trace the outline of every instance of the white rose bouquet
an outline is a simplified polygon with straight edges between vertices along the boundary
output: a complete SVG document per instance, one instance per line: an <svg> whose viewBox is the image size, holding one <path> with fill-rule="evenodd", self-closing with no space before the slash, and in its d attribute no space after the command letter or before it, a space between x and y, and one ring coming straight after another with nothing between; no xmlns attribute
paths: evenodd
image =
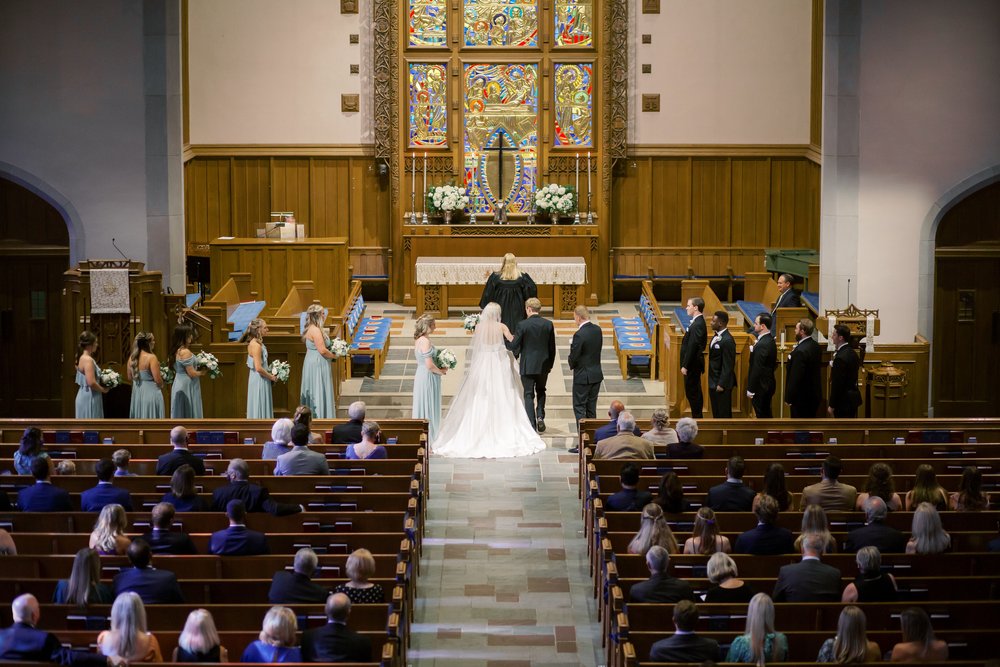
<svg viewBox="0 0 1000 667"><path fill-rule="evenodd" d="M207 370L207 374L209 378L214 380L222 375L218 360L213 354L206 352L199 352L195 357L195 366L197 370Z"/></svg>
<svg viewBox="0 0 1000 667"><path fill-rule="evenodd" d="M463 325L464 329L468 331L474 331L480 320L480 315L478 314L465 315Z"/></svg>
<svg viewBox="0 0 1000 667"><path fill-rule="evenodd" d="M443 369L454 369L457 365L457 359L454 353L450 350L446 348L441 348L436 351L434 358L434 362L437 367Z"/></svg>
<svg viewBox="0 0 1000 667"><path fill-rule="evenodd" d="M427 207L430 212L434 213L448 211L455 211L464 209L469 204L470 200L465 189L454 185L445 185L429 188L427 196Z"/></svg>
<svg viewBox="0 0 1000 667"><path fill-rule="evenodd" d="M332 340L329 349L332 354L337 358L341 358L347 356L349 352L349 344L343 339L338 337Z"/></svg>
<svg viewBox="0 0 1000 667"><path fill-rule="evenodd" d="M167 364L161 364L159 366L162 379L165 384L173 384L175 377L175 371Z"/></svg>
<svg viewBox="0 0 1000 667"><path fill-rule="evenodd" d="M555 183L544 186L535 193L535 204L538 210L550 213L558 213L565 214L575 210L576 204L576 194L575 189L571 186L562 186Z"/></svg>
<svg viewBox="0 0 1000 667"><path fill-rule="evenodd" d="M100 371L98 379L99 384L104 387L110 389L118 386L121 382L121 377L119 373L113 370L105 368Z"/></svg>
<svg viewBox="0 0 1000 667"><path fill-rule="evenodd" d="M287 383L290 375L290 364L286 361L274 360L270 366L270 372L277 377L278 382Z"/></svg>

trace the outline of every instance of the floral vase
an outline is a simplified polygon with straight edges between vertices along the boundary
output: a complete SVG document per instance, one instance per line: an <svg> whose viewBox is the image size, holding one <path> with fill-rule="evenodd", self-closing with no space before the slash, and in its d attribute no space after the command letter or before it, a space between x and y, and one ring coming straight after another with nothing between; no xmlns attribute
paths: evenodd
<svg viewBox="0 0 1000 667"><path fill-rule="evenodd" d="M451 224L453 211L451 210L442 210L443 218L443 224Z"/></svg>
<svg viewBox="0 0 1000 667"><path fill-rule="evenodd" d="M550 212L551 222L554 225L559 225L560 215L558 212Z"/></svg>

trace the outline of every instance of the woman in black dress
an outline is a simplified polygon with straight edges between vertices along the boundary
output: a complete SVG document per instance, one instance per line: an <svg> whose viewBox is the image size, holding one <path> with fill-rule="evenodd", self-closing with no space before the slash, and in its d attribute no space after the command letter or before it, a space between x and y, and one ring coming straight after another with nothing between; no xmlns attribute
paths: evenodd
<svg viewBox="0 0 1000 667"><path fill-rule="evenodd" d="M527 273L521 272L517 265L515 254L507 253L504 257L500 270L492 273L487 282L479 305L481 309L491 302L495 302L501 306L501 320L511 332L515 331L518 323L525 318L525 301L529 298L537 296L537 288L534 282Z"/></svg>

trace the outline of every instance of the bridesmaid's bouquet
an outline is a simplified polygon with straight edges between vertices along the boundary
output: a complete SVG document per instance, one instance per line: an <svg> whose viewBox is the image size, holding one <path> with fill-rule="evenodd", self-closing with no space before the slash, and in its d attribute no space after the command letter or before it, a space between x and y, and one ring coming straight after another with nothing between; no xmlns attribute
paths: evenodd
<svg viewBox="0 0 1000 667"><path fill-rule="evenodd" d="M437 367L443 369L454 369L457 365L457 359L454 353L450 350L446 348L442 348L437 350L434 356L434 362Z"/></svg>
<svg viewBox="0 0 1000 667"><path fill-rule="evenodd" d="M172 384L175 379L175 371L167 364L159 364L160 371L164 384Z"/></svg>
<svg viewBox="0 0 1000 667"><path fill-rule="evenodd" d="M110 369L102 369L98 376L98 381L101 386L110 389L118 386L121 382L121 377L119 373Z"/></svg>
<svg viewBox="0 0 1000 667"><path fill-rule="evenodd" d="M284 383L287 383L290 375L290 364L286 361L274 360L270 366L270 371L273 375L277 376L277 380Z"/></svg>
<svg viewBox="0 0 1000 667"><path fill-rule="evenodd" d="M465 330L474 331L480 320L480 315L478 314L465 315L463 325Z"/></svg>
<svg viewBox="0 0 1000 667"><path fill-rule="evenodd" d="M329 349L332 354L336 357L339 358L347 356L349 352L349 344L343 339L338 337L332 340Z"/></svg>
<svg viewBox="0 0 1000 667"><path fill-rule="evenodd" d="M207 374L209 378L214 380L222 375L218 360L213 354L206 352L199 352L195 357L194 365L197 370L207 370Z"/></svg>

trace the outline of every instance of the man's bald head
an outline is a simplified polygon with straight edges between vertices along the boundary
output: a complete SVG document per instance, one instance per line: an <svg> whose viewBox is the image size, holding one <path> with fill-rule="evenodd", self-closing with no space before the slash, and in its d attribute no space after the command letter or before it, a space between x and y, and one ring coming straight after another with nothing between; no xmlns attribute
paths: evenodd
<svg viewBox="0 0 1000 667"><path fill-rule="evenodd" d="M186 448L188 443L187 429L182 426L175 426L170 433L170 441L175 448Z"/></svg>
<svg viewBox="0 0 1000 667"><path fill-rule="evenodd" d="M40 610L39 603L33 594L23 594L14 599L12 603L12 615L14 622L26 623L33 626L36 625L40 615Z"/></svg>
<svg viewBox="0 0 1000 667"><path fill-rule="evenodd" d="M613 419L617 419L618 415L626 409L622 401L618 400L615 400L611 402L608 414Z"/></svg>
<svg viewBox="0 0 1000 667"><path fill-rule="evenodd" d="M346 623L350 613L351 607L351 600L345 593L334 593L329 596L326 603L326 612L329 619L335 621Z"/></svg>

